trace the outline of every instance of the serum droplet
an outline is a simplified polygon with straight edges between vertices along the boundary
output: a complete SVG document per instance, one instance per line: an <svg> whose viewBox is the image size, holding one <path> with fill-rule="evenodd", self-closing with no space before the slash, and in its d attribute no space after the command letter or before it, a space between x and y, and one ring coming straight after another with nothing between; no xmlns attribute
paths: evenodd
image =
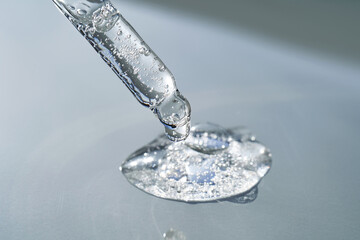
<svg viewBox="0 0 360 240"><path fill-rule="evenodd" d="M121 166L122 172L128 180L131 183L142 190L155 196L167 199L189 202L204 202L225 199L243 194L251 190L257 185L270 169L272 161L270 152L265 146L258 142L254 142L248 139L243 141L238 140L241 134L238 131L235 135L231 130L224 129L217 125L208 123L192 126L190 133L190 137L186 140L182 142L171 142L163 135L159 137L130 156ZM151 158L143 156L146 152ZM153 152L161 152L157 156Z"/></svg>

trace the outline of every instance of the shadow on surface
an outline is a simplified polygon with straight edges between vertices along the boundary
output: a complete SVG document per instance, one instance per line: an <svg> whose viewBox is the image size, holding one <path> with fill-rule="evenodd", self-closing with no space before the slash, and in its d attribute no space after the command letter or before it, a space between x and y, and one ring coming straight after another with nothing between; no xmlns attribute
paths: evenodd
<svg viewBox="0 0 360 240"><path fill-rule="evenodd" d="M358 44L360 41L360 32L357 23L360 22L360 1L323 1L319 0L315 1L296 1L274 0L270 1L264 0L255 1L251 0L225 0L221 1L209 0L176 0L169 1L159 0L134 0L137 2L148 4L154 4L156 7L182 11L193 15L211 18L229 25L240 31L246 31L287 44L308 48L312 51L318 52L328 56L338 57L353 61L360 62L360 51Z"/></svg>
<svg viewBox="0 0 360 240"><path fill-rule="evenodd" d="M252 202L255 201L258 195L258 186L256 186L247 192L243 194L238 195L224 200L222 201L226 201L238 204L247 204Z"/></svg>

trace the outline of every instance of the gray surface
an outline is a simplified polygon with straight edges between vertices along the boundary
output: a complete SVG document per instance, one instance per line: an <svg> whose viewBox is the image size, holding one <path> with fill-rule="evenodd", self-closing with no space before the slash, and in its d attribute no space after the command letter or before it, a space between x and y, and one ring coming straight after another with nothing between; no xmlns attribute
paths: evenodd
<svg viewBox="0 0 360 240"><path fill-rule="evenodd" d="M352 0L305 0L299 1L281 0L191 0L130 0L130 2L139 2L154 5L158 8L176 10L180 10L191 16L201 16L210 19L215 19L220 22L231 25L234 31L247 31L254 34L281 42L283 44L289 44L299 47L306 47L314 51L334 57L360 62L360 30L359 26L360 18L360 1Z"/></svg>
<svg viewBox="0 0 360 240"><path fill-rule="evenodd" d="M162 129L155 117L141 107L106 65L51 3L19 1L9 3L0 16L2 56L0 64L0 239L130 239L161 239L161 234L172 227L183 231L189 239L358 239L360 235L359 142L360 69L358 64L314 54L312 50L293 48L230 28L212 21L204 21L172 12L165 12L149 6L117 2L118 7L174 73L179 87L192 104L194 122L211 121L227 127L245 125L254 131L260 140L272 149L274 164L269 174L260 185L258 198L253 203L242 205L228 202L192 205L153 198L130 186L118 170L120 163L131 153L155 137ZM6 22L10 19L16 23Z"/></svg>

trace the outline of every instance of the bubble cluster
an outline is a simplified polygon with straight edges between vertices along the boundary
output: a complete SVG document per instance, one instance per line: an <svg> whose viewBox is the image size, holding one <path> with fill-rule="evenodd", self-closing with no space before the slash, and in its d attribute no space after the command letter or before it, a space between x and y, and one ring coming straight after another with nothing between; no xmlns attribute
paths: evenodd
<svg viewBox="0 0 360 240"><path fill-rule="evenodd" d="M130 183L142 190L158 197L188 202L203 202L224 199L248 192L257 185L270 169L272 160L269 150L255 139L253 135L243 129L226 129L214 124L207 123L193 126L190 131L190 135L184 142L170 142L163 135L134 153L122 164L121 170Z"/></svg>
<svg viewBox="0 0 360 240"><path fill-rule="evenodd" d="M189 133L191 108L189 102L181 94L178 90L173 75L160 59L143 40L139 35L121 15L117 9L107 0L53 0L56 5L93 47L116 74L124 83L141 104L151 109L165 126L165 132L169 138L174 141L179 141L185 139ZM173 100L177 102L170 106Z"/></svg>

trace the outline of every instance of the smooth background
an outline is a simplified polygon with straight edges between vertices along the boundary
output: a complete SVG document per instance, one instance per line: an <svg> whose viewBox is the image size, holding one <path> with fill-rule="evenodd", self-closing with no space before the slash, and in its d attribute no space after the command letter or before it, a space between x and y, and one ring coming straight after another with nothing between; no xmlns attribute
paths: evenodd
<svg viewBox="0 0 360 240"><path fill-rule="evenodd" d="M228 127L242 125L248 126L273 153L273 168L260 185L258 198L254 202L244 205L227 202L191 205L154 198L132 187L120 173L118 167L128 155L154 138L164 130L148 109L141 107L119 80L50 1L8 1L0 16L1 35L0 80L0 239L42 240L55 239L142 239L157 240L170 228L180 229L190 240L213 239L360 239L359 138L360 100L359 13L358 1L306 1L300 4L293 1L226 1L222 3L211 1L153 1L114 1L117 7L173 72L179 88L192 104L194 122L210 121Z"/></svg>

